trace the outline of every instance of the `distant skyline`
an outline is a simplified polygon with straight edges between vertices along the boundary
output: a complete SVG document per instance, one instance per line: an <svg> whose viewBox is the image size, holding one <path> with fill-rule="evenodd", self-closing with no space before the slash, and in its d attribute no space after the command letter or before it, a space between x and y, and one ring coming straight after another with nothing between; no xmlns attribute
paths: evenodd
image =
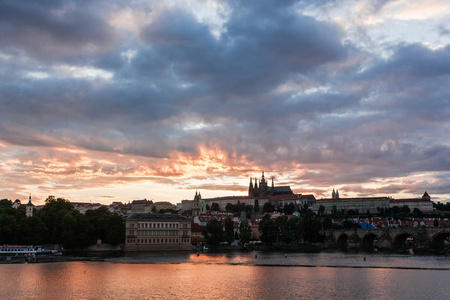
<svg viewBox="0 0 450 300"><path fill-rule="evenodd" d="M426 190L435 202L450 200L450 2L446 0L314 1L264 0L234 1L195 0L189 1L7 1L0 2L0 198L26 200L31 192L34 203L42 204L49 194L76 202L125 202L144 198L175 203L193 198L197 189L206 198L229 195L246 195L250 177L275 176L275 185L290 185L296 193L313 193L317 198L330 197L332 189L338 189L341 196L419 198Z"/></svg>

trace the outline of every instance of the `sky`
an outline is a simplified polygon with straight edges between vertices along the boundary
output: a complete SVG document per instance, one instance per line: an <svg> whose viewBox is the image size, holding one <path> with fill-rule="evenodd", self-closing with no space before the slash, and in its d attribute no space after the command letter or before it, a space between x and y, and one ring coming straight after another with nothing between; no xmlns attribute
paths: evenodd
<svg viewBox="0 0 450 300"><path fill-rule="evenodd" d="M51 194L75 202L110 203L114 201L128 202L137 199L177 202L193 198L197 190L206 198L230 195L246 195L250 177L261 177L261 171L277 185L290 185L295 193L314 194L317 199L331 197L332 189L338 189L341 197L389 196L395 198L420 198L426 190L435 202L450 200L450 2L446 0L327 0L305 1L273 0L187 0L148 1L88 0L66 1L2 0L0 4L0 198L27 200L30 195L38 206Z"/></svg>

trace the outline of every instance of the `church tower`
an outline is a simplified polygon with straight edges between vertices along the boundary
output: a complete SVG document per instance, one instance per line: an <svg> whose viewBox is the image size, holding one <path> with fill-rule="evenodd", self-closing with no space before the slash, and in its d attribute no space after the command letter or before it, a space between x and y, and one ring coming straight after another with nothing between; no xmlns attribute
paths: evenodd
<svg viewBox="0 0 450 300"><path fill-rule="evenodd" d="M200 204L201 196L200 192L197 192L196 190L196 192L193 203L192 214L194 216L199 216L200 214L201 209Z"/></svg>
<svg viewBox="0 0 450 300"><path fill-rule="evenodd" d="M248 192L248 196L250 197L254 196L254 191L252 179L250 176L250 180Z"/></svg>
<svg viewBox="0 0 450 300"><path fill-rule="evenodd" d="M267 181L265 179L264 175L264 171L262 171L262 177L260 181L259 188L259 197L265 197L267 194Z"/></svg>
<svg viewBox="0 0 450 300"><path fill-rule="evenodd" d="M34 206L31 201L31 195L30 193L29 200L29 201L27 205L26 206L26 216L29 217L33 216L34 210Z"/></svg>

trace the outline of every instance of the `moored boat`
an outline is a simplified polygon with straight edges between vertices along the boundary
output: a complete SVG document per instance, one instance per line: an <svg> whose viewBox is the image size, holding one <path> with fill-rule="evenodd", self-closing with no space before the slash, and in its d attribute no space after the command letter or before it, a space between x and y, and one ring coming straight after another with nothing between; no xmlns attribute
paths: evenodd
<svg viewBox="0 0 450 300"><path fill-rule="evenodd" d="M0 246L0 255L3 256L22 256L45 255L62 255L60 254L62 253L57 250L51 250L42 248L42 246L24 245L4 245Z"/></svg>

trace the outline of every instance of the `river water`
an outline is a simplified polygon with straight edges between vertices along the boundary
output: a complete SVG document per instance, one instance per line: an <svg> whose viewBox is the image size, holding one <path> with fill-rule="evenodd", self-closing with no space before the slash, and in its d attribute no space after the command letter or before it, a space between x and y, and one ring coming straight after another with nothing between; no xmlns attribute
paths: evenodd
<svg viewBox="0 0 450 300"><path fill-rule="evenodd" d="M450 256L422 256L367 254L364 261L364 254L326 253L311 254L299 253L281 253L248 252L248 253L208 254L182 253L148 253L108 259L103 262L70 262L27 264L0 264L0 299L7 299L450 299L450 290L448 285L450 278Z"/></svg>

